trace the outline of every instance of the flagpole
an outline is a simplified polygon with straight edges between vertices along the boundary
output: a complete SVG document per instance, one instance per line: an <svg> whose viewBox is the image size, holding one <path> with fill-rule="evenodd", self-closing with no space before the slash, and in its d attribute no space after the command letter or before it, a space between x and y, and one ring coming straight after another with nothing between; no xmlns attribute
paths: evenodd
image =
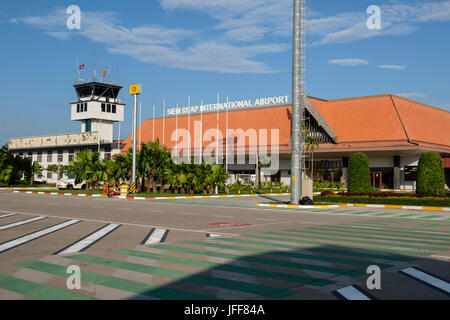
<svg viewBox="0 0 450 320"><path fill-rule="evenodd" d="M165 145L165 118L166 114L165 109L165 100L163 100L163 145Z"/></svg>
<svg viewBox="0 0 450 320"><path fill-rule="evenodd" d="M176 157L178 157L178 109L179 105L177 102L176 107L176 146L175 144Z"/></svg>
<svg viewBox="0 0 450 320"><path fill-rule="evenodd" d="M120 149L120 136L121 122L119 122L119 130L118 145L118 149Z"/></svg>
<svg viewBox="0 0 450 320"><path fill-rule="evenodd" d="M153 139L152 139L154 143L155 139L155 105L153 105Z"/></svg>
<svg viewBox="0 0 450 320"><path fill-rule="evenodd" d="M228 145L228 122L229 124L228 111L229 107L228 105L229 101L229 97L227 95L226 102L226 137L225 141L226 145L226 171L228 174L228 152L229 154Z"/></svg>
<svg viewBox="0 0 450 320"><path fill-rule="evenodd" d="M203 158L202 154L203 148L203 100L201 100L201 104L200 108L201 114L200 139L200 164L204 163L203 162Z"/></svg>
<svg viewBox="0 0 450 320"><path fill-rule="evenodd" d="M190 96L188 96L188 109L189 107L188 116L188 126L189 138L190 136L190 117L191 107ZM189 139L189 143L188 145L189 149L188 154L189 162L191 162L191 139Z"/></svg>
<svg viewBox="0 0 450 320"><path fill-rule="evenodd" d="M140 124L139 131L139 150L141 150L142 136L142 118L141 114L142 108L142 102L140 102L139 119L139 126Z"/></svg>
<svg viewBox="0 0 450 320"><path fill-rule="evenodd" d="M77 73L77 77L76 84L80 83L79 82L80 74L80 70L79 72L80 68L78 63L78 59L76 59L76 65Z"/></svg>
<svg viewBox="0 0 450 320"><path fill-rule="evenodd" d="M219 105L220 97L220 93L218 90L217 97L217 103L216 107L217 115L217 121L216 138L216 164L218 164L219 150Z"/></svg>

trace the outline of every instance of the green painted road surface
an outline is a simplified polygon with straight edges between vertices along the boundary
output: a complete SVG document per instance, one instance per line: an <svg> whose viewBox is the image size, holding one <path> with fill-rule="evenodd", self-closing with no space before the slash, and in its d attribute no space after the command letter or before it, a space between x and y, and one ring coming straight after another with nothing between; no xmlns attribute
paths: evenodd
<svg viewBox="0 0 450 320"><path fill-rule="evenodd" d="M142 246L134 249L112 249L107 257L88 254L81 254L59 257L68 262L64 264L37 260L30 260L11 263L16 267L49 275L53 277L51 282L34 282L12 275L0 274L0 288L34 299L60 299L69 300L96 299L95 290L81 293L63 288L67 278L66 265L81 265L81 280L83 285L100 286L127 292L130 297L136 296L170 300L196 300L221 299L219 291L233 292L238 297L247 297L271 299L289 299L302 293L307 284L308 290L339 286L339 275L356 279L364 275L368 266L376 264L385 270L397 264L403 264L413 261L418 256L427 256L448 250L450 246L450 232L427 232L423 229L390 226L390 220L370 221L361 221L357 227L347 224L315 226L298 229L287 228L276 232L263 232L259 234L245 234L235 237L224 237L201 241L186 241L175 244L160 244L149 247ZM244 277L243 281L231 276L227 278L218 272ZM129 272L143 276L130 278ZM151 275L151 282L145 276Z"/></svg>
<svg viewBox="0 0 450 320"><path fill-rule="evenodd" d="M323 299L337 299L332 293L339 288L364 283L367 279L367 268L372 265L380 266L383 277L389 277L393 286L404 289L404 293L423 291L426 296L430 288L398 274L399 270L412 266L421 267L445 279L450 275L447 266L450 256L450 226L445 213L363 208L296 210L283 210L255 207L252 199L221 199L141 202L110 199L50 198L5 194L0 193L0 214L10 212L17 214L2 218L2 226L40 215L48 219L0 231L0 244L17 241L18 245L0 253L0 299L47 299L54 300L115 299L184 300ZM97 240L84 251L67 255L54 253L87 237L107 224L120 223L122 227ZM78 219L80 223L25 243L16 240L27 235L61 223L70 219ZM79 266L81 271L81 289L69 290L66 285L68 279L67 266ZM142 241L154 233L155 228L164 228L164 242L144 246ZM246 224L238 227L215 226L215 222L234 222Z"/></svg>

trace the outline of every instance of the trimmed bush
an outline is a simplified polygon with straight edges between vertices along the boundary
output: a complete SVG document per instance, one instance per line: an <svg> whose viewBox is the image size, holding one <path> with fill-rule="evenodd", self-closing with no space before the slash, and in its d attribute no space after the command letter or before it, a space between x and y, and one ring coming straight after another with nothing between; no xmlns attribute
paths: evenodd
<svg viewBox="0 0 450 320"><path fill-rule="evenodd" d="M439 153L435 152L425 152L420 158L418 166L417 179L417 185L416 192L419 194L423 194L427 195L438 194L442 195L445 194L445 176L443 164L443 161Z"/></svg>
<svg viewBox="0 0 450 320"><path fill-rule="evenodd" d="M317 196L313 198L315 202L342 203L370 204L377 204L400 205L425 206L450 207L450 198L442 197L381 197L359 196L352 196L330 195L325 196Z"/></svg>
<svg viewBox="0 0 450 320"><path fill-rule="evenodd" d="M365 154L361 153L355 153L350 159L349 163L348 176L348 192L369 192L371 188L370 175L369 162L368 158Z"/></svg>

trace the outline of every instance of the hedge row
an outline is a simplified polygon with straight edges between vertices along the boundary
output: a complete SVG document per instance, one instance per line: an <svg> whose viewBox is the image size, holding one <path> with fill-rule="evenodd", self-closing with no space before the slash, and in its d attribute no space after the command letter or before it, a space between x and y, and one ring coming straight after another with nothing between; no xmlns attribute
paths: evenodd
<svg viewBox="0 0 450 320"><path fill-rule="evenodd" d="M436 195L428 195L418 194L413 192L407 193L384 192L360 192L356 193L342 192L334 194L333 192L329 191L323 191L320 196L324 196L337 195L347 197L352 197L367 196L373 198L385 198L389 197L396 198L422 198L427 197L442 198L446 198L450 199L450 192L443 195L438 194Z"/></svg>
<svg viewBox="0 0 450 320"><path fill-rule="evenodd" d="M351 196L332 195L328 196L318 196L314 197L314 201L320 202L343 203L370 204L380 204L401 205L424 206L450 207L450 198L428 197L381 197L359 196Z"/></svg>

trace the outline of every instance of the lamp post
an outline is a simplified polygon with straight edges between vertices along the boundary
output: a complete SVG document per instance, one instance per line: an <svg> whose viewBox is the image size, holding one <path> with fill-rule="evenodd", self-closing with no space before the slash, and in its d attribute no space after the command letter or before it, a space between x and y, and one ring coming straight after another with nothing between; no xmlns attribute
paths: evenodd
<svg viewBox="0 0 450 320"><path fill-rule="evenodd" d="M304 24L304 0L294 0L293 25L293 55L292 78L292 90L293 94L292 109L292 113L291 148L291 204L299 204L302 192L302 172L303 152L302 148L303 144L302 129L303 110L302 107L303 103L302 99L303 89L303 77L304 47L303 40L304 30L301 29Z"/></svg>
<svg viewBox="0 0 450 320"><path fill-rule="evenodd" d="M132 173L132 181L130 193L134 194L135 193L137 188L136 183L136 150L137 128L137 109L138 95L142 93L142 85L138 84L135 84L130 86L130 95L133 95L134 102L133 113L133 125L132 129L133 141L133 146Z"/></svg>

